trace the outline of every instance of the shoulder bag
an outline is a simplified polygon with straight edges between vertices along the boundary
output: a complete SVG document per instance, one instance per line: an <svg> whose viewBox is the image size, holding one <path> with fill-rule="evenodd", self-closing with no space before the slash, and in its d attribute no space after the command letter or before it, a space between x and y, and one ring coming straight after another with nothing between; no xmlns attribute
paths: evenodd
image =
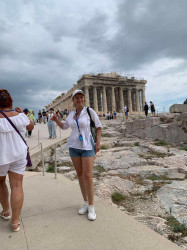
<svg viewBox="0 0 187 250"><path fill-rule="evenodd" d="M90 128L93 139L96 144L97 141L97 131L94 121L92 120L90 112L89 107L87 107L87 112L90 118Z"/></svg>

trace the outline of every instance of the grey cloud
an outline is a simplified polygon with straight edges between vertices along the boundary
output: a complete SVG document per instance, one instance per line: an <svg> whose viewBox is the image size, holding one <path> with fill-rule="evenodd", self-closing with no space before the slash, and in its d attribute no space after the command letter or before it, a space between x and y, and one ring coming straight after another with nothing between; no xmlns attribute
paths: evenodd
<svg viewBox="0 0 187 250"><path fill-rule="evenodd" d="M84 20L84 22L79 28L79 36L80 40L79 47L80 48L83 50L90 50L88 49L95 50L102 50L104 43L106 39L105 37L105 33L108 27L108 18L106 14L96 11L94 16L90 19L88 20Z"/></svg>
<svg viewBox="0 0 187 250"><path fill-rule="evenodd" d="M160 58L168 57L175 58L187 58L187 45L186 47L187 39L187 25L186 18L187 0L181 0L180 2L173 0L156 0L158 1L150 0L139 1L137 0L127 0L126 2L122 1L118 6L118 10L116 18L116 22L118 29L114 38L109 40L104 34L107 28L107 17L101 15L89 21L83 30L85 36L81 40L87 40L87 45L93 50L97 48L97 51L101 53L105 53L112 58L114 68L118 68L120 70L126 69L131 70L136 69L146 63L150 63Z"/></svg>
<svg viewBox="0 0 187 250"><path fill-rule="evenodd" d="M113 59L117 58L118 60L116 64L120 67L123 65L129 68L135 68L145 63L149 63L159 58L165 57L182 58L186 58L187 52L186 44L187 40L187 25L185 15L185 11L187 7L187 3L185 0L181 0L180 3L173 0L167 0L163 1L159 0L156 1L150 0L143 1L142 7L144 10L141 15L141 6L139 1L135 0L130 0L119 5L118 14L118 18L117 20L120 28L114 41L109 44L108 48L110 52L115 51L112 55Z"/></svg>

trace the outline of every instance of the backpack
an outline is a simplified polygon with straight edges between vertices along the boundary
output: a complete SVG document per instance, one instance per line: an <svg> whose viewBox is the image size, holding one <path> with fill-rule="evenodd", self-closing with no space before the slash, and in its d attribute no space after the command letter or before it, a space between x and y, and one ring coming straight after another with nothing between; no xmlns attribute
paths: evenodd
<svg viewBox="0 0 187 250"><path fill-rule="evenodd" d="M97 130L95 126L95 124L91 117L90 110L89 112L89 107L87 107L87 112L90 118L90 128L93 139L96 144L97 138Z"/></svg>

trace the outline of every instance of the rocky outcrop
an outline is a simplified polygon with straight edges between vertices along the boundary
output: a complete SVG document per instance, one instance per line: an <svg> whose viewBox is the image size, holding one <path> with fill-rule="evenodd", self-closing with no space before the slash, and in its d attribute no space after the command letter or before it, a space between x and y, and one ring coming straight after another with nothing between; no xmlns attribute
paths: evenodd
<svg viewBox="0 0 187 250"><path fill-rule="evenodd" d="M173 104L170 108L170 113L180 113L187 112L187 104Z"/></svg>
<svg viewBox="0 0 187 250"><path fill-rule="evenodd" d="M160 188L157 192L157 196L160 200L164 207L168 212L169 213L175 217L179 222L183 224L183 223L187 225L187 180L183 180L185 181L174 181L170 184L167 184Z"/></svg>
<svg viewBox="0 0 187 250"><path fill-rule="evenodd" d="M177 115L173 114L170 114L166 115L162 115L158 117L150 117L143 119L135 120L130 122L126 122L125 127L126 125L126 135L132 135L142 139L149 138L155 140L163 140L169 142L175 142L179 143L182 142L187 143L187 125L186 116L187 115L183 114L180 116L178 113Z"/></svg>

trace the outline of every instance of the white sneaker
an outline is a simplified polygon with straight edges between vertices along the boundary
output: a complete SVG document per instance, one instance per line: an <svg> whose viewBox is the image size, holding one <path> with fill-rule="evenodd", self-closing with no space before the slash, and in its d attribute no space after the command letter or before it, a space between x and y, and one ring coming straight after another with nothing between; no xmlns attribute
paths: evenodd
<svg viewBox="0 0 187 250"><path fill-rule="evenodd" d="M83 205L79 210L79 214L82 215L86 214L88 211L88 203L84 203Z"/></svg>
<svg viewBox="0 0 187 250"><path fill-rule="evenodd" d="M94 207L92 206L90 207L89 205L88 210L88 219L92 221L96 219L96 215Z"/></svg>

